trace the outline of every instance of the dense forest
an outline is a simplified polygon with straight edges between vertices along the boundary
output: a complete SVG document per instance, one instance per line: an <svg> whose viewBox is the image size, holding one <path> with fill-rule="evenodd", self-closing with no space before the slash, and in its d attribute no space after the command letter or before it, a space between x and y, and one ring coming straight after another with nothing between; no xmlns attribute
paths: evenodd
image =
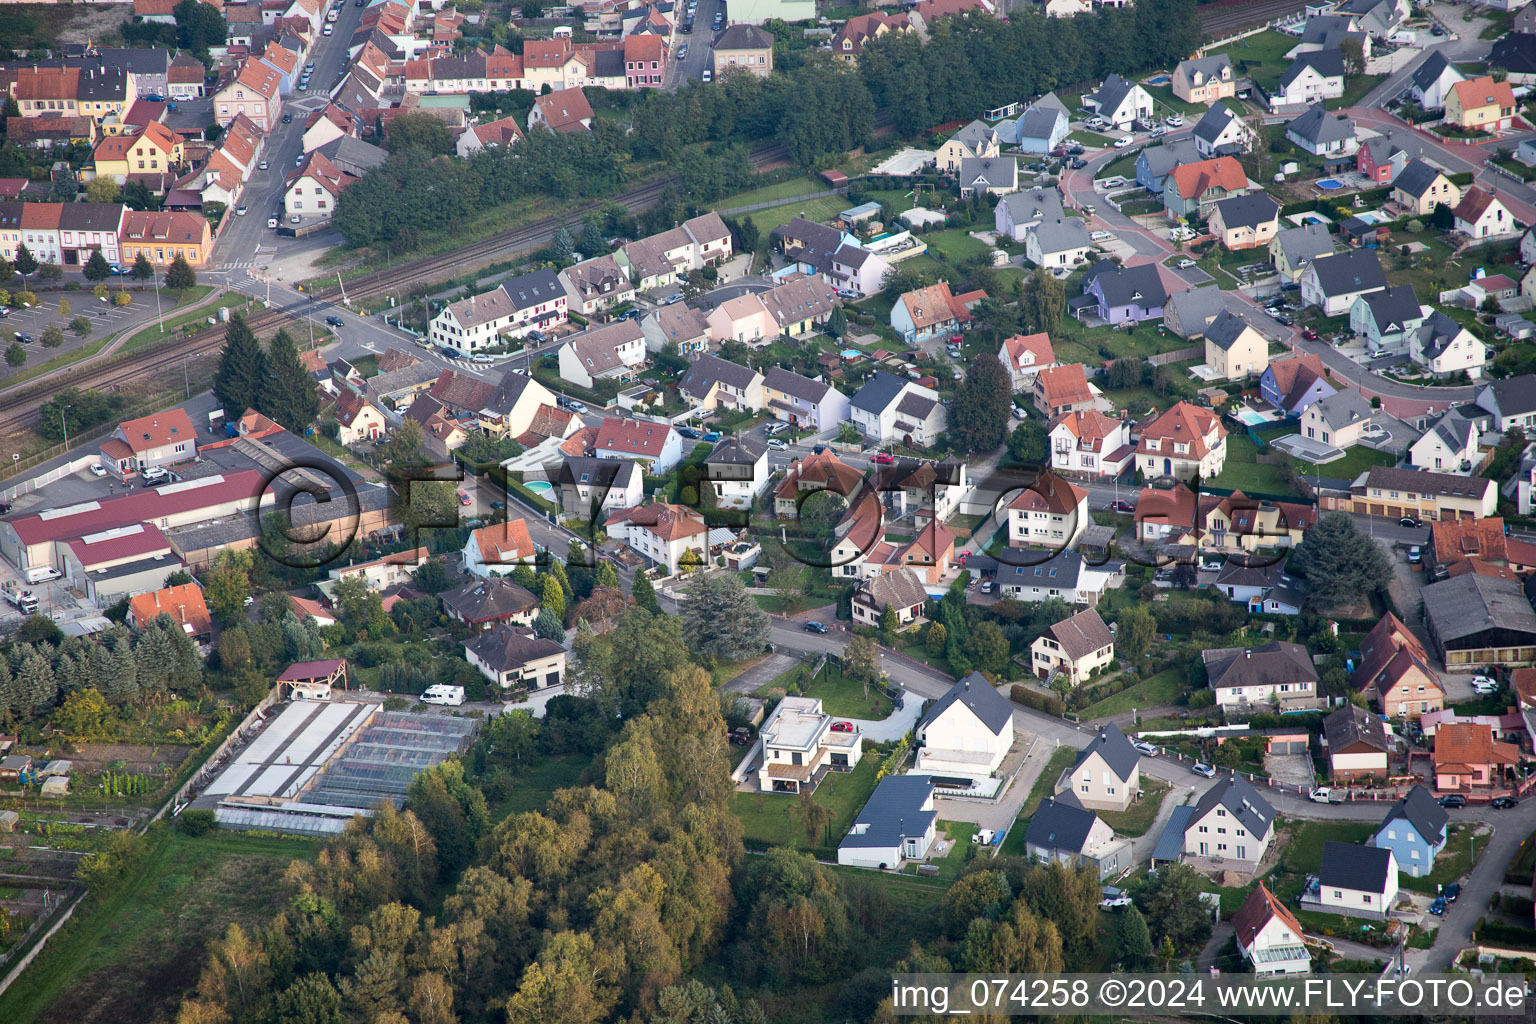
<svg viewBox="0 0 1536 1024"><path fill-rule="evenodd" d="M534 131L514 146L485 150L466 160L450 156L447 135L404 115L391 122L385 140L393 157L339 197L334 221L351 245L389 244L400 252L414 248L424 233L451 229L477 213L522 199L544 196L559 200L592 199L617 193L632 180L631 166L661 163L679 169L679 195L684 202L705 203L750 183L745 146L782 141L797 165L823 169L874 139L877 111L888 110L898 133L909 137L943 122L977 117L984 109L1100 79L1110 73L1128 74L1172 65L1198 47L1200 36L1195 0L1144 0L1129 9L1105 9L1074 19L1047 18L1032 12L1011 12L1009 19L955 18L940 20L926 46L911 36L887 36L869 45L855 72L816 60L765 78L738 74L712 84L691 84L678 91L593 92L598 113L590 132L561 134Z"/></svg>

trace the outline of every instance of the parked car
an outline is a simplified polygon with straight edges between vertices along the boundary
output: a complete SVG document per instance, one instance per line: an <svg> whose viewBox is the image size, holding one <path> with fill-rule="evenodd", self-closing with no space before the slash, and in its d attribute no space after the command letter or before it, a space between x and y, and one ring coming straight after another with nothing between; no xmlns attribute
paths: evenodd
<svg viewBox="0 0 1536 1024"><path fill-rule="evenodd" d="M1417 565L1422 563L1422 551L1420 546L1414 545L1408 550L1407 560L1410 565Z"/></svg>
<svg viewBox="0 0 1536 1024"><path fill-rule="evenodd" d="M470 362L480 364L489 364L494 362L493 357L487 354L481 353L471 355Z"/></svg>
<svg viewBox="0 0 1536 1024"><path fill-rule="evenodd" d="M842 732L847 733L856 731L851 721L842 720L833 722L830 729L835 732Z"/></svg>
<svg viewBox="0 0 1536 1024"><path fill-rule="evenodd" d="M16 341L22 344L30 344L35 340L30 334L23 332L17 332L14 337Z"/></svg>
<svg viewBox="0 0 1536 1024"><path fill-rule="evenodd" d="M1276 311L1269 313L1275 321L1283 326L1290 327L1294 325L1294 319L1287 314Z"/></svg>
<svg viewBox="0 0 1536 1024"><path fill-rule="evenodd" d="M93 476L100 477L107 475L107 470L99 463L94 463L89 466L89 469Z"/></svg>
<svg viewBox="0 0 1536 1024"><path fill-rule="evenodd" d="M292 122L292 113L284 113L282 116L282 123L287 124Z"/></svg>
<svg viewBox="0 0 1536 1024"><path fill-rule="evenodd" d="M786 450L788 447L788 443L782 439L777 437L769 437L766 443L767 447L774 450Z"/></svg>
<svg viewBox="0 0 1536 1024"><path fill-rule="evenodd" d="M1105 910L1122 909L1128 906L1131 906L1133 902L1130 896L1120 896L1107 898L1099 902L1099 908Z"/></svg>
<svg viewBox="0 0 1536 1024"><path fill-rule="evenodd" d="M1154 125L1149 133L1151 137L1155 138L1163 136L1167 133L1167 128L1162 125Z"/></svg>
<svg viewBox="0 0 1536 1024"><path fill-rule="evenodd" d="M1177 264L1177 269L1188 269L1196 267L1197 265L1195 261L1188 258L1183 258Z"/></svg>
<svg viewBox="0 0 1536 1024"><path fill-rule="evenodd" d="M237 207L237 215L242 217L248 214L248 204L242 204Z"/></svg>
<svg viewBox="0 0 1536 1024"><path fill-rule="evenodd" d="M984 594L989 594L993 593L995 586L994 580L986 580L981 583L980 592Z"/></svg>
<svg viewBox="0 0 1536 1024"><path fill-rule="evenodd" d="M1211 764L1201 761L1197 761L1189 768L1192 772L1205 778L1214 778L1216 773L1214 768Z"/></svg>
<svg viewBox="0 0 1536 1024"><path fill-rule="evenodd" d="M1446 885L1441 893L1448 902L1456 902L1460 892L1460 886L1459 882L1453 882Z"/></svg>
<svg viewBox="0 0 1536 1024"><path fill-rule="evenodd" d="M1133 741L1133 747L1141 754L1145 756L1156 756L1158 752L1156 747L1152 744L1144 740Z"/></svg>
<svg viewBox="0 0 1536 1024"><path fill-rule="evenodd" d="M1459 794L1448 794L1438 798L1439 804L1445 808L1458 808L1465 807L1467 802L1465 797Z"/></svg>
<svg viewBox="0 0 1536 1024"><path fill-rule="evenodd" d="M1440 916L1444 914L1448 902L1442 897L1438 897L1432 901L1429 909L1429 913L1436 916Z"/></svg>
<svg viewBox="0 0 1536 1024"><path fill-rule="evenodd" d="M1127 499L1118 499L1112 503L1112 510L1119 513L1130 514L1135 512L1135 504L1131 501Z"/></svg>
<svg viewBox="0 0 1536 1024"><path fill-rule="evenodd" d="M1075 144L1067 148L1068 155L1076 156L1083 155L1086 151L1083 145Z"/></svg>
<svg viewBox="0 0 1536 1024"><path fill-rule="evenodd" d="M701 81L705 83L708 83L712 81L712 71L707 68L702 72ZM718 30L718 21L715 26Z"/></svg>
<svg viewBox="0 0 1536 1024"><path fill-rule="evenodd" d="M588 410L583 402L572 400L569 406L570 410L580 414L585 414Z"/></svg>
<svg viewBox="0 0 1536 1024"><path fill-rule="evenodd" d="M803 631L811 633L824 634L828 632L828 628L825 624L818 621L812 620L805 623L803 627Z"/></svg>
<svg viewBox="0 0 1536 1024"><path fill-rule="evenodd" d="M1103 117L1098 115L1094 115L1085 122L1086 127L1096 130L1104 128L1108 126L1108 122Z"/></svg>
<svg viewBox="0 0 1536 1024"><path fill-rule="evenodd" d="M1316 330L1308 328L1303 330L1301 333L1303 338L1310 341L1316 341L1320 340L1320 335Z"/></svg>
<svg viewBox="0 0 1536 1024"><path fill-rule="evenodd" d="M1081 169L1087 166L1087 161L1079 157L1071 159L1070 167L1073 169Z"/></svg>
<svg viewBox="0 0 1536 1024"><path fill-rule="evenodd" d="M1494 799L1491 803L1491 807L1495 809L1508 809L1513 808L1519 804L1517 798L1509 796L1502 796Z"/></svg>
<svg viewBox="0 0 1536 1024"><path fill-rule="evenodd" d="M459 503L463 506L467 506L472 504L472 498L468 493L461 491L458 494Z"/></svg>
<svg viewBox="0 0 1536 1024"><path fill-rule="evenodd" d="M684 43L679 49L677 56L678 60L686 60L688 55L689 49L688 44Z"/></svg>
<svg viewBox="0 0 1536 1024"><path fill-rule="evenodd" d="M269 161L263 158L258 165L258 169L264 171L269 169Z"/></svg>
<svg viewBox="0 0 1536 1024"><path fill-rule="evenodd" d="M679 434L684 437L690 439L697 439L701 436L701 432L694 428L686 426L681 426L676 428Z"/></svg>
<svg viewBox="0 0 1536 1024"><path fill-rule="evenodd" d="M872 462L878 464L892 464L895 460L894 456L886 452L877 452L871 459Z"/></svg>
<svg viewBox="0 0 1536 1024"><path fill-rule="evenodd" d="M683 293L677 292L668 296L661 301L660 305L667 306L683 301L684 297Z"/></svg>
<svg viewBox="0 0 1536 1024"><path fill-rule="evenodd" d="M1091 241L1104 241L1114 237L1110 231L1100 229L1090 232L1089 236Z"/></svg>
<svg viewBox="0 0 1536 1024"><path fill-rule="evenodd" d="M1165 118L1165 125L1176 128L1182 126L1184 122L1181 115L1174 113Z"/></svg>
<svg viewBox="0 0 1536 1024"><path fill-rule="evenodd" d="M719 431L711 430L703 434L702 440L709 443L715 443L721 440L722 435Z"/></svg>
<svg viewBox="0 0 1536 1024"><path fill-rule="evenodd" d="M1419 528L1420 524L1414 517L1404 517L1400 518L1399 523L1400 526L1408 528Z"/></svg>

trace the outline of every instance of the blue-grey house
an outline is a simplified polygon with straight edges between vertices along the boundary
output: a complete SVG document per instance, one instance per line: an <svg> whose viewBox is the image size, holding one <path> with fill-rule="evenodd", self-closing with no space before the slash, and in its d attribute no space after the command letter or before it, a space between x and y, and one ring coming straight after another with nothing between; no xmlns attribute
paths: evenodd
<svg viewBox="0 0 1536 1024"><path fill-rule="evenodd" d="M1001 123L997 129L1003 141L1012 144L1024 153L1043 154L1062 144L1069 132L1068 114L1059 107L1031 106L1015 121Z"/></svg>
<svg viewBox="0 0 1536 1024"><path fill-rule="evenodd" d="M1094 314L1112 324L1136 322L1161 318L1168 295L1154 263L1133 267L1122 267L1109 260L1102 260L1089 269L1084 285L1084 295L1069 301L1069 310L1080 320L1084 314Z"/></svg>
<svg viewBox="0 0 1536 1024"><path fill-rule="evenodd" d="M1426 876L1432 871L1435 858L1447 843L1447 813L1423 785L1414 787L1390 809L1369 844L1391 850L1401 873L1416 877Z"/></svg>
<svg viewBox="0 0 1536 1024"><path fill-rule="evenodd" d="M1157 196L1163 192L1166 177L1181 164L1193 163L1205 159L1193 141L1186 139L1157 146L1149 146L1142 149L1136 160L1136 183Z"/></svg>

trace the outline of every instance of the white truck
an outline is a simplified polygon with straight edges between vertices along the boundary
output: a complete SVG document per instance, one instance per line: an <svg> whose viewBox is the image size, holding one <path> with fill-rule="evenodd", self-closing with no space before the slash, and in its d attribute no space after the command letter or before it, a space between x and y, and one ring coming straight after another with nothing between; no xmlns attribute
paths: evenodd
<svg viewBox="0 0 1536 1024"><path fill-rule="evenodd" d="M1314 802L1333 804L1341 804L1343 800L1342 794L1338 791L1329 787L1317 787L1310 792L1309 799Z"/></svg>
<svg viewBox="0 0 1536 1024"><path fill-rule="evenodd" d="M421 696L422 703L453 706L461 706L465 701L465 687L442 684L436 684L427 688Z"/></svg>
<svg viewBox="0 0 1536 1024"><path fill-rule="evenodd" d="M3 595L6 601L13 606L24 615L30 615L37 612L39 608L39 601L35 594L15 584L8 583L3 586Z"/></svg>

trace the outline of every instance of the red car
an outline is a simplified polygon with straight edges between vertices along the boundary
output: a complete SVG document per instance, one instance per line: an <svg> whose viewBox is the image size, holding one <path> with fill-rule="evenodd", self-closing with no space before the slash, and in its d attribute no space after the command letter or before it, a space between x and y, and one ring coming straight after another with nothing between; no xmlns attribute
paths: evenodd
<svg viewBox="0 0 1536 1024"><path fill-rule="evenodd" d="M969 551L961 551L956 560L957 564L964 565L969 556Z"/></svg>
<svg viewBox="0 0 1536 1024"><path fill-rule="evenodd" d="M848 721L836 721L831 726L831 731L844 732L855 732L853 724Z"/></svg>
<svg viewBox="0 0 1536 1024"><path fill-rule="evenodd" d="M1067 147L1063 146L1058 146L1050 151L1050 155L1054 157L1064 157L1068 155Z"/></svg>
<svg viewBox="0 0 1536 1024"><path fill-rule="evenodd" d="M1301 333L1303 338L1310 341L1315 341L1320 340L1320 335L1316 330L1310 329L1304 329Z"/></svg>
<svg viewBox="0 0 1536 1024"><path fill-rule="evenodd" d="M872 457L872 462L878 464L890 464L895 461L894 456L886 452L879 452Z"/></svg>
<svg viewBox="0 0 1536 1024"><path fill-rule="evenodd" d="M1134 513L1135 509L1135 505L1131 502L1121 498L1113 503L1113 510L1120 513Z"/></svg>
<svg viewBox="0 0 1536 1024"><path fill-rule="evenodd" d="M469 506L472 502L470 495L464 492L458 492L459 503L464 506Z"/></svg>

